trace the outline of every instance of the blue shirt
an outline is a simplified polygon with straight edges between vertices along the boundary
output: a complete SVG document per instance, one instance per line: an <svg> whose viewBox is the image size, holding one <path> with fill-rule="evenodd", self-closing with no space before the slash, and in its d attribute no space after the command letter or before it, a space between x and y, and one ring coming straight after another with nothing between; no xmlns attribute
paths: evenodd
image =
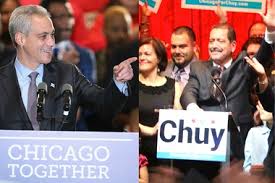
<svg viewBox="0 0 275 183"><path fill-rule="evenodd" d="M42 82L42 81L44 70L43 64L41 64L35 69L37 70L32 70L25 66L16 58L15 63L14 62L17 77L21 93L21 95L25 109L27 110L28 96L28 90L31 80L31 79L28 75L33 72L35 71L38 72L38 75L36 79L36 84L38 87L38 84Z"/></svg>

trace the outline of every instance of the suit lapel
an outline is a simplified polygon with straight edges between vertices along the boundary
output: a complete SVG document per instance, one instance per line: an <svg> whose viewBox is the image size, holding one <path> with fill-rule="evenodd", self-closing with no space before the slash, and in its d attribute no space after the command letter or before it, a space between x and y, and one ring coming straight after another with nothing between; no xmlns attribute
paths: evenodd
<svg viewBox="0 0 275 183"><path fill-rule="evenodd" d="M16 99L13 101L17 102L13 105L16 109L17 108L19 109L14 111L19 111L19 115L21 120L25 122L26 129L32 129L32 125L30 121L22 100L21 93L19 86L17 77L14 65L14 61L8 65L0 77L0 81L1 80L4 82L0 82L3 88L5 88L6 94L8 97L6 98L14 98Z"/></svg>
<svg viewBox="0 0 275 183"><path fill-rule="evenodd" d="M54 109L53 109L56 92L57 87L56 74L54 66L50 63L51 64L44 65L44 69L43 82L45 82L47 84L48 88L48 92L46 96L44 110L44 117L48 119L53 118L54 118Z"/></svg>

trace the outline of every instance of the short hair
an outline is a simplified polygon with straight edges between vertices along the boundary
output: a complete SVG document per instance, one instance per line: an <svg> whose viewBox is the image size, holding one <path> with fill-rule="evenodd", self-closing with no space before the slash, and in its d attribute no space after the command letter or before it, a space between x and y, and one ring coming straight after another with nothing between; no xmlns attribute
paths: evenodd
<svg viewBox="0 0 275 183"><path fill-rule="evenodd" d="M143 45L148 44L152 45L153 48L156 54L159 61L158 66L160 72L164 71L165 70L168 63L168 61L166 49L162 42L159 39L151 37L147 37L149 38L145 38L140 41L139 46L140 48Z"/></svg>
<svg viewBox="0 0 275 183"><path fill-rule="evenodd" d="M178 26L180 27L176 27L173 31L172 34L178 35L181 34L186 33L188 36L192 41L196 41L196 36L192 28L191 28L187 26Z"/></svg>
<svg viewBox="0 0 275 183"><path fill-rule="evenodd" d="M228 35L227 33L228 40L232 43L234 41L236 41L236 33L233 27L228 24L221 23L223 24L218 24L213 26L211 30L216 29L227 29L228 31Z"/></svg>
<svg viewBox="0 0 275 183"><path fill-rule="evenodd" d="M17 46L16 42L15 41L15 35L17 32L21 32L27 35L28 35L31 29L31 23L33 14L34 15L45 17L49 17L50 19L50 16L46 9L38 5L29 5L25 6L21 6L16 8L12 13L9 23L9 31L11 39L14 45Z"/></svg>
<svg viewBox="0 0 275 183"><path fill-rule="evenodd" d="M254 44L256 44L261 45L261 44L263 40L263 38L259 37L250 37L244 44L242 48L242 50L245 50L246 51L249 45Z"/></svg>

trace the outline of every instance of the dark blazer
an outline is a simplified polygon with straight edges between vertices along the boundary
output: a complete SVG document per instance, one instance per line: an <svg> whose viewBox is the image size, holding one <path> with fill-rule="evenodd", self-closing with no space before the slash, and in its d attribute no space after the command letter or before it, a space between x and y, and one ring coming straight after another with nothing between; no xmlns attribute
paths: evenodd
<svg viewBox="0 0 275 183"><path fill-rule="evenodd" d="M268 140L269 149L266 157L264 161L264 164L265 170L268 176L275 178L274 175L275 171L274 168L275 164L275 160L274 156L275 156L274 148L275 142L274 143L275 133L275 128L274 130L275 120L274 116L275 112L274 95L274 90L273 92L270 86L262 93L258 94L260 100L265 110L270 111L268 112L273 112L273 123Z"/></svg>
<svg viewBox="0 0 275 183"><path fill-rule="evenodd" d="M224 71L221 78L222 86L221 86L226 96L228 104L228 108L227 111L232 112L233 119L238 126L240 126L243 139L244 141L250 127L252 126L252 119L251 108L249 102L249 97L250 89L254 82L256 75L248 65L244 59L245 54L246 53L242 52L237 59L232 62L231 66ZM189 80L182 94L181 99L181 104L185 107L191 103L196 103L203 109L207 111L225 111L224 100L220 103L211 96L210 87L214 84L211 80L211 70L213 66L213 61L206 62L195 62L191 64L191 69L190 73ZM256 57L264 65L268 64L266 63L272 55L272 50L271 46L267 43L263 41L260 49Z"/></svg>
<svg viewBox="0 0 275 183"><path fill-rule="evenodd" d="M44 66L44 72L43 81L48 85L48 93L45 99L44 114L44 118L40 124L40 130L75 130L76 122L76 113L79 105L84 105L102 115L106 119L110 119L114 116L116 112L120 111L124 104L127 98L119 91L112 80L109 85L105 90L91 83L84 77L76 66L58 61L52 61L52 62ZM1 100L0 109L0 129L19 130L31 130L33 129L23 103L14 65L14 60L9 64L0 68L0 102ZM63 107L62 86L67 83L72 85L73 91L72 102L69 114L66 120L63 117Z"/></svg>

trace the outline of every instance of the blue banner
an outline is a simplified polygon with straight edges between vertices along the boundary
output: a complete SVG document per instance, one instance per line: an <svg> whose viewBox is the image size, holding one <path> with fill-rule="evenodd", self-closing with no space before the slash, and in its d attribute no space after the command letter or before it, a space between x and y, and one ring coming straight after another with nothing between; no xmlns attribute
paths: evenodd
<svg viewBox="0 0 275 183"><path fill-rule="evenodd" d="M0 144L1 149L0 168L0 182L13 182L28 183L32 182L63 183L76 183L74 182L89 183L93 182L100 183L112 183L116 182L123 183L138 182L138 133L84 132L66 132L44 131L16 131L0 130Z"/></svg>

